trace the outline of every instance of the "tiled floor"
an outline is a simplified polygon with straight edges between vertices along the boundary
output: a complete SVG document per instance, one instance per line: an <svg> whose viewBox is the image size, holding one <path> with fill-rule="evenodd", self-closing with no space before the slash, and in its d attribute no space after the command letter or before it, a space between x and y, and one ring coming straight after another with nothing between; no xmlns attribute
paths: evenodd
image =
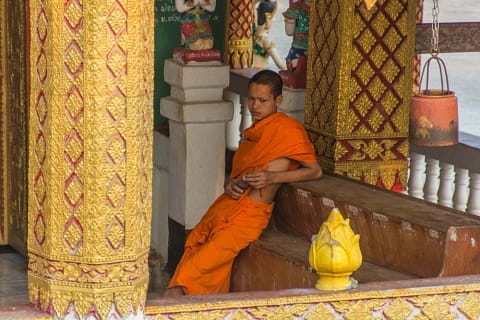
<svg viewBox="0 0 480 320"><path fill-rule="evenodd" d="M0 306L15 306L29 304L27 280L27 265L26 258L8 247L2 247L0 249Z"/></svg>

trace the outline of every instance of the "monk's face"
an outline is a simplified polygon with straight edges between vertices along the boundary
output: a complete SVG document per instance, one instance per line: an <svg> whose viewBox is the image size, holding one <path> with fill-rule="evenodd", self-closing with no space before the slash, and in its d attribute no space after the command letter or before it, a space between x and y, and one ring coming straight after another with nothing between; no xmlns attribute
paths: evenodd
<svg viewBox="0 0 480 320"><path fill-rule="evenodd" d="M282 101L282 97L281 95L276 98L273 96L271 88L269 85L253 83L252 82L249 88L248 103L248 107L251 114L254 122L261 120L276 112L278 107Z"/></svg>

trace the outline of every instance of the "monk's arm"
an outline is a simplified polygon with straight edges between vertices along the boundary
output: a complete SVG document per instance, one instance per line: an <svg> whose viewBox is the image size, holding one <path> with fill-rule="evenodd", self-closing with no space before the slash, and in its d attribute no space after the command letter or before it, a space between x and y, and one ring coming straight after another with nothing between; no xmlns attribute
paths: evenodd
<svg viewBox="0 0 480 320"><path fill-rule="evenodd" d="M279 170L271 166L274 162L272 162L267 168L267 170L260 170L247 174L244 179L255 189L263 188L273 184L278 184L310 180L316 179L322 176L323 172L318 162L300 162L300 167L295 170Z"/></svg>

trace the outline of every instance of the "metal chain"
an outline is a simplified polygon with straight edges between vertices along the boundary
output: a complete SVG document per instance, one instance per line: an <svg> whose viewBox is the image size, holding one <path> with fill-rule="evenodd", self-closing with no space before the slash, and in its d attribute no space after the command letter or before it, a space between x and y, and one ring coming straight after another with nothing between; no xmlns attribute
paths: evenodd
<svg viewBox="0 0 480 320"><path fill-rule="evenodd" d="M438 0L433 0L432 17L432 29L431 48L431 52L430 52L432 56L437 56L439 53L439 23L438 19L439 17L439 13Z"/></svg>

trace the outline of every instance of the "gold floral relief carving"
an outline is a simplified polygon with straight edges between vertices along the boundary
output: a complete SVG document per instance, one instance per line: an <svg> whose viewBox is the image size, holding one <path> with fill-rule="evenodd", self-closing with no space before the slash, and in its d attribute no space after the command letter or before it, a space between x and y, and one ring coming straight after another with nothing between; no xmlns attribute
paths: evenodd
<svg viewBox="0 0 480 320"><path fill-rule="evenodd" d="M313 308L313 310L308 313L305 319L308 320L315 320L319 319L326 320L331 320L335 319L335 316L333 312L329 310L326 305L320 304L319 304Z"/></svg>
<svg viewBox="0 0 480 320"><path fill-rule="evenodd" d="M260 319L272 320L279 319L287 319L293 316L302 316L305 312L309 306L308 305L296 304L298 305L280 306L271 308L261 307L248 310L255 318Z"/></svg>
<svg viewBox="0 0 480 320"><path fill-rule="evenodd" d="M464 314L468 316L469 319L478 319L480 316L480 297L479 293L475 292L469 292L459 307L459 310L463 312Z"/></svg>
<svg viewBox="0 0 480 320"><path fill-rule="evenodd" d="M175 315L170 318L173 320L205 320L224 319L229 313L229 311L214 311L210 312L201 312L194 315L193 315L189 313L182 313L178 315Z"/></svg>
<svg viewBox="0 0 480 320"><path fill-rule="evenodd" d="M370 310L368 306L365 302L359 301L355 303L351 309L344 313L344 315L345 319L350 320L370 320L372 315L372 310Z"/></svg>
<svg viewBox="0 0 480 320"><path fill-rule="evenodd" d="M465 315L474 320L480 311L477 304L479 297L478 293L480 286L473 284L468 285L443 285L431 287L417 287L413 289L388 289L376 291L364 291L336 293L320 293L315 295L249 300L224 300L220 303L216 302L160 307L147 307L146 314L148 319L178 319L248 319L252 320L261 319L322 319L326 320L335 319L389 319L406 319L414 314L414 319L454 319Z"/></svg>
<svg viewBox="0 0 480 320"><path fill-rule="evenodd" d="M349 141L351 146L357 151L350 157L350 160L355 160L355 161L368 159L369 160L375 160L379 158L386 161L389 160L393 160L397 158L391 150L392 148L397 142L393 140L372 140L368 141L356 140L352 140L354 141Z"/></svg>
<svg viewBox="0 0 480 320"><path fill-rule="evenodd" d="M453 320L457 317L452 311L449 304L445 301L445 297L435 296L422 308L422 313L426 315L428 319L435 320Z"/></svg>
<svg viewBox="0 0 480 320"><path fill-rule="evenodd" d="M407 319L408 316L413 310L407 302L400 298L396 298L390 303L384 312L385 315L390 319Z"/></svg>
<svg viewBox="0 0 480 320"><path fill-rule="evenodd" d="M148 271L148 266L147 262L148 254L145 254L137 260L129 261L122 261L114 263L91 264L85 263L50 260L31 254L29 261L29 269L31 273L40 276L48 275L49 280L54 281L69 281L75 283L102 284L110 284L128 282L143 278Z"/></svg>

